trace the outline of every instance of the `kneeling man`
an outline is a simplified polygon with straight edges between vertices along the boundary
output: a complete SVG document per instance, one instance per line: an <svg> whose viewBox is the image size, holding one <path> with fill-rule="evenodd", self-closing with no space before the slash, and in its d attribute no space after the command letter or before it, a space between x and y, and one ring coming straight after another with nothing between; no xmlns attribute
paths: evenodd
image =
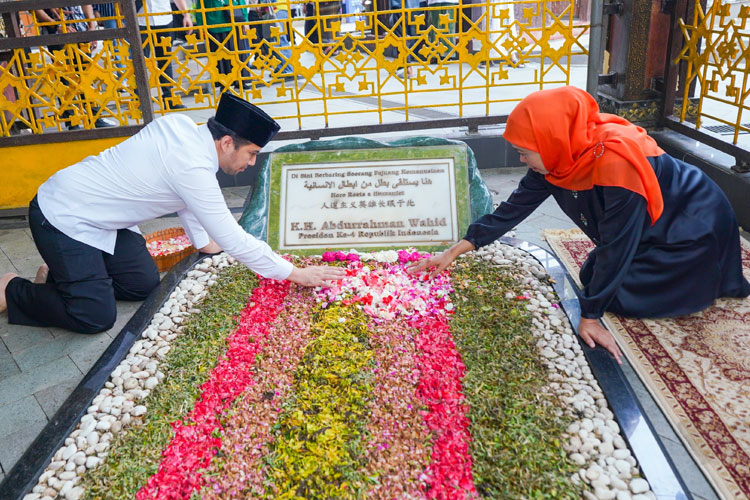
<svg viewBox="0 0 750 500"><path fill-rule="evenodd" d="M297 268L241 228L227 207L215 175L218 168L232 176L255 164L257 155L279 130L279 125L259 108L226 92L222 97L215 116L199 127L185 115L169 115L153 121L135 135L118 145L58 172L43 184L29 206L29 223L35 243L48 269L48 276L44 279L45 265L33 283L10 272L0 279L0 313L7 308L9 323L36 326L56 326L83 333L97 333L113 327L116 315L116 300L143 300L160 281L157 269L145 246L145 240L137 231L137 224L176 211L190 240L197 249L211 253L223 250L265 278L286 279L305 286L323 286L343 276L344 270L326 266Z"/></svg>

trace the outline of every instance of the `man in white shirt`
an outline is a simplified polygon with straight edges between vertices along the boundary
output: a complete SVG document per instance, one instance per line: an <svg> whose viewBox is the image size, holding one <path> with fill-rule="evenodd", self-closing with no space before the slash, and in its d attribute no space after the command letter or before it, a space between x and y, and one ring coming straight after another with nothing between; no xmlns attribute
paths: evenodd
<svg viewBox="0 0 750 500"><path fill-rule="evenodd" d="M219 167L227 174L235 175L255 163L257 154L279 130L279 125L259 108L229 93L224 93L214 117L200 127L184 115L169 115L154 121L120 144L56 173L40 187L29 208L29 223L36 245L49 270L46 283L28 281L10 272L0 279L0 313L7 308L9 323L37 326L56 326L83 333L96 333L112 328L116 314L115 300L143 300L159 282L158 272L136 227L139 223L176 211L194 247L209 253L224 250L258 274L271 279L286 279L305 286L324 286L344 275L343 269L325 266L297 268L243 230L234 219L226 205L215 175Z"/></svg>

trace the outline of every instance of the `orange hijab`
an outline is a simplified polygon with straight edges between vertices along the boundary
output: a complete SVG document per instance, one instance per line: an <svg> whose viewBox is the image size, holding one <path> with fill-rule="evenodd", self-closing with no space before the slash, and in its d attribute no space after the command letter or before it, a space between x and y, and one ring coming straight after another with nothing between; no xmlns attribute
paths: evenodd
<svg viewBox="0 0 750 500"><path fill-rule="evenodd" d="M658 156L665 153L643 129L618 116L599 112L598 104L591 95L580 89L568 86L560 88L534 92L521 101L510 114L503 137L511 144L540 153L545 168L550 172L544 177L552 184L570 190L588 190L595 185L606 186L619 186L639 194L645 198L652 225L663 212L663 200L657 178L647 157Z"/></svg>

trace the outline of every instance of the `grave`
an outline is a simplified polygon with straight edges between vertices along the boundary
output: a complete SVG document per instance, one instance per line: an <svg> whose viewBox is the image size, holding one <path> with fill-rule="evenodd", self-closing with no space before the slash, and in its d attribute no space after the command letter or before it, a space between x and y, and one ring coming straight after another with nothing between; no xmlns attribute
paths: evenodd
<svg viewBox="0 0 750 500"><path fill-rule="evenodd" d="M406 272L407 265L460 239L471 220L491 209L489 194L476 169L470 148L452 141L420 138L385 144L354 138L281 147L261 170L256 190L240 222L247 231L265 240L300 266L327 263L347 268L347 278L329 288L311 290L257 277L226 255L203 258L183 268L181 278L126 352L106 363L111 371L86 403L34 475L27 498L230 498L522 498L614 498L617 494L643 500L653 495L557 298L563 278L551 279L539 261L515 244L495 243L458 260L452 270L434 279ZM359 199L381 198L385 205L360 206ZM340 199L355 205L330 209Z"/></svg>

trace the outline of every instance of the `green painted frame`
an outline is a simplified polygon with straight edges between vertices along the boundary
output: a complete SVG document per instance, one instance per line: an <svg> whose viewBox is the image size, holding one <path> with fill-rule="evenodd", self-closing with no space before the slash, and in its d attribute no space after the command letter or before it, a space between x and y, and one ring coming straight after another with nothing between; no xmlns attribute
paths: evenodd
<svg viewBox="0 0 750 500"><path fill-rule="evenodd" d="M349 149L339 150L281 152L269 154L270 179L268 224L267 228L268 244L276 251L298 255L310 255L319 254L328 249L333 250L351 249L351 244L333 245L326 248L292 249L279 248L279 237L281 197L281 180L282 166L286 165L362 162L391 160L432 159L453 158L459 236L465 234L471 221L471 205L468 166L468 146L464 144L449 144L430 146L409 146L378 149ZM453 243L448 241L446 245L436 245L416 246L419 250L432 252L445 249ZM400 248L403 246L384 246L372 247L368 246L357 250L367 252Z"/></svg>

